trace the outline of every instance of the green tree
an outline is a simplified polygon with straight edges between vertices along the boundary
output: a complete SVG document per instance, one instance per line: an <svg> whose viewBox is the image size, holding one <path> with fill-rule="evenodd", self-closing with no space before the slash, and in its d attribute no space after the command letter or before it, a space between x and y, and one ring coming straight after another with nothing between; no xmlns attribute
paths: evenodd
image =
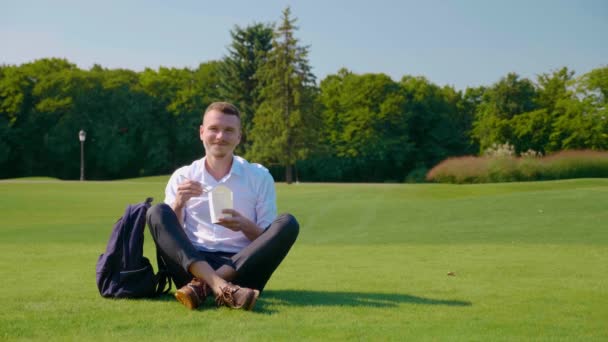
<svg viewBox="0 0 608 342"><path fill-rule="evenodd" d="M518 75L514 73L509 73L485 92L482 103L478 106L475 121L473 125L472 135L482 151L494 144L512 143L515 138L512 125L508 121L517 115L538 109L536 89L533 83L526 78L520 79Z"/></svg>
<svg viewBox="0 0 608 342"><path fill-rule="evenodd" d="M61 160L55 160L49 153L49 135L52 127L65 118L73 108L73 98L68 93L70 89L69 85L72 75L79 70L65 59L47 58L24 64L13 69L14 73L9 77L9 96L4 103L10 103L8 107L2 106L9 111L10 132L9 137L11 142L10 173L20 176L47 175L56 176L55 164L61 163ZM64 164L69 164L67 160Z"/></svg>
<svg viewBox="0 0 608 342"><path fill-rule="evenodd" d="M542 153L546 153L550 135L552 132L552 125L555 120L547 108L543 108L520 114L515 116L507 122L512 132L511 140L508 142L515 147L516 154L530 150Z"/></svg>
<svg viewBox="0 0 608 342"><path fill-rule="evenodd" d="M536 101L538 105L549 113L554 113L559 102L565 100L570 100L573 94L571 89L574 72L565 67L562 68L551 73L544 73L538 76L537 100ZM557 112L554 116L558 116Z"/></svg>
<svg viewBox="0 0 608 342"><path fill-rule="evenodd" d="M465 143L467 147L462 154L476 154L479 150L479 142L473 136L473 126L478 108L483 101L484 95L487 90L486 86L478 86L480 87L467 88L460 98L460 100L457 105L457 112L460 117L460 120L463 134L466 136L467 142Z"/></svg>
<svg viewBox="0 0 608 342"><path fill-rule="evenodd" d="M154 125L151 129L152 133L147 141L154 149L150 150L149 160L166 161L166 164L154 166L168 172L201 156L202 146L197 134L201 123L201 113L208 104L219 99L218 87L219 81L219 62L214 61L200 64L196 70L160 67L158 71L147 69L140 76L141 86L147 94L154 98L157 104L153 109Z"/></svg>
<svg viewBox="0 0 608 342"><path fill-rule="evenodd" d="M608 103L608 65L603 67L597 68L582 76L579 81L581 85L580 91L584 93L586 96L591 97L593 101L600 105Z"/></svg>
<svg viewBox="0 0 608 342"><path fill-rule="evenodd" d="M564 149L608 149L608 67L604 67L593 70L577 79L575 85L575 94L557 103L556 110L560 115L553 121L548 150L553 151Z"/></svg>
<svg viewBox="0 0 608 342"><path fill-rule="evenodd" d="M326 146L327 157L319 163L318 168L324 170L326 174L335 178L350 181L377 181L402 179L405 165L411 159L413 146L407 133L407 123L403 111L405 98L400 91L399 85L385 74L368 74L358 75L342 68L337 74L326 77L321 83L321 91L320 100L323 106L322 117L323 122L322 139L322 146Z"/></svg>
<svg viewBox="0 0 608 342"><path fill-rule="evenodd" d="M283 12L282 23L273 34L272 49L267 55L267 61L258 71L256 76L262 87L260 91L261 103L254 117L252 130L250 136L252 143L251 149L247 154L248 158L265 163L281 165L285 167L285 179L288 184L293 181L293 169L297 161L307 157L316 139L318 120L314 107L315 89L314 85L315 79L308 62L308 46L300 46L294 35L296 19L292 19L290 9L288 6Z"/></svg>
<svg viewBox="0 0 608 342"><path fill-rule="evenodd" d="M230 32L232 41L227 54L223 59L218 69L219 91L220 98L236 105L241 110L241 120L243 127L243 133L237 153L241 154L249 148L248 133L252 130L253 116L259 107L260 93L259 80L255 76L259 68L265 63L267 53L272 49L273 27L268 24L257 23L243 28L237 26Z"/></svg>
<svg viewBox="0 0 608 342"><path fill-rule="evenodd" d="M0 65L0 178L9 177L18 175L17 169L19 162L19 156L17 152L16 123L21 124L21 121L31 106L31 90L33 86L32 82L22 70L16 66Z"/></svg>
<svg viewBox="0 0 608 342"><path fill-rule="evenodd" d="M549 149L548 145L554 122L564 113L564 101L577 101L573 98L574 94L571 90L573 73L565 67L550 73L544 73L538 76L535 102L537 105L538 109L513 116L509 121L513 134L510 143L514 145L517 154L531 149L538 152L544 153Z"/></svg>
<svg viewBox="0 0 608 342"><path fill-rule="evenodd" d="M400 83L401 91L406 99L403 109L407 129L405 133L413 143L414 154L407 168L429 168L449 156L466 154L470 149L468 134L471 128L472 117L465 112L459 112L459 105L462 100L462 95L449 86L440 87L430 82L423 77L404 76Z"/></svg>

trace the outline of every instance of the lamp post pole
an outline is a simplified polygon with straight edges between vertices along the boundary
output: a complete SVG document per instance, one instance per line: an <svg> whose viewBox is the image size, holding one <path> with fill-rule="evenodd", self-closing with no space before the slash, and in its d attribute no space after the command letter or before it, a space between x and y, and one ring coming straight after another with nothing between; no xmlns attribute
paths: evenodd
<svg viewBox="0 0 608 342"><path fill-rule="evenodd" d="M84 130L80 130L79 133L79 138L81 150L80 157L81 155L80 172L80 181L84 181L84 142L86 139L86 133Z"/></svg>

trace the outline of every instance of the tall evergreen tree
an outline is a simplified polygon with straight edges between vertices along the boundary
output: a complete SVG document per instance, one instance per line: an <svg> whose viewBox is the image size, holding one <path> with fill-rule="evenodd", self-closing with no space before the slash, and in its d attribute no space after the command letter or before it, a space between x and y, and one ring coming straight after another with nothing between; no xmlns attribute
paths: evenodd
<svg viewBox="0 0 608 342"><path fill-rule="evenodd" d="M296 162L305 158L309 153L313 144L316 140L316 129L318 122L314 108L314 97L316 93L315 79L308 61L308 52L309 46L298 46L299 41L294 36L296 18L291 18L291 11L288 6L282 13L282 22L273 34L272 49L268 54L266 63L258 71L256 77L260 82L261 86L260 95L261 103L254 117L254 125L250 137L253 143L247 157L254 160L271 164L277 164L285 167L285 179L288 184L293 181L293 170Z"/></svg>
<svg viewBox="0 0 608 342"><path fill-rule="evenodd" d="M236 105L241 111L241 121L243 125L243 134L238 152L247 151L250 144L247 135L251 130L253 116L259 106L259 91L258 80L255 76L256 72L264 63L266 59L266 55L272 48L273 27L269 24L256 23L244 28L237 26L231 31L232 42L228 50L228 54L224 57L219 69L219 94L221 98Z"/></svg>

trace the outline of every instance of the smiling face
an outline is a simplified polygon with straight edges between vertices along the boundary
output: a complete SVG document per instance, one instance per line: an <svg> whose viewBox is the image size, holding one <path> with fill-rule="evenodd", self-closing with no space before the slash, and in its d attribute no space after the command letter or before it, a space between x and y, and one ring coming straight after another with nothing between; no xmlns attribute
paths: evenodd
<svg viewBox="0 0 608 342"><path fill-rule="evenodd" d="M241 138L240 119L237 115L225 114L218 110L211 110L204 115L203 123L200 127L200 138L203 143L207 156L220 159L228 156L232 156L234 150L239 143Z"/></svg>

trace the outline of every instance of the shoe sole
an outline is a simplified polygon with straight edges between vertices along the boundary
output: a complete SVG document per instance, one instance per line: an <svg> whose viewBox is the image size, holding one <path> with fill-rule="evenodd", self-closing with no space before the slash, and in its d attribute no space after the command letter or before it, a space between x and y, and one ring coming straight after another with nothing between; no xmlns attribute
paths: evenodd
<svg viewBox="0 0 608 342"><path fill-rule="evenodd" d="M253 309L259 296L259 290L253 290L254 294L252 299L249 303L245 308L245 310L249 310L248 311Z"/></svg>
<svg viewBox="0 0 608 342"><path fill-rule="evenodd" d="M188 309L193 310L196 308L192 302L189 296L183 292L179 291L175 292L175 298L181 303L188 308Z"/></svg>

